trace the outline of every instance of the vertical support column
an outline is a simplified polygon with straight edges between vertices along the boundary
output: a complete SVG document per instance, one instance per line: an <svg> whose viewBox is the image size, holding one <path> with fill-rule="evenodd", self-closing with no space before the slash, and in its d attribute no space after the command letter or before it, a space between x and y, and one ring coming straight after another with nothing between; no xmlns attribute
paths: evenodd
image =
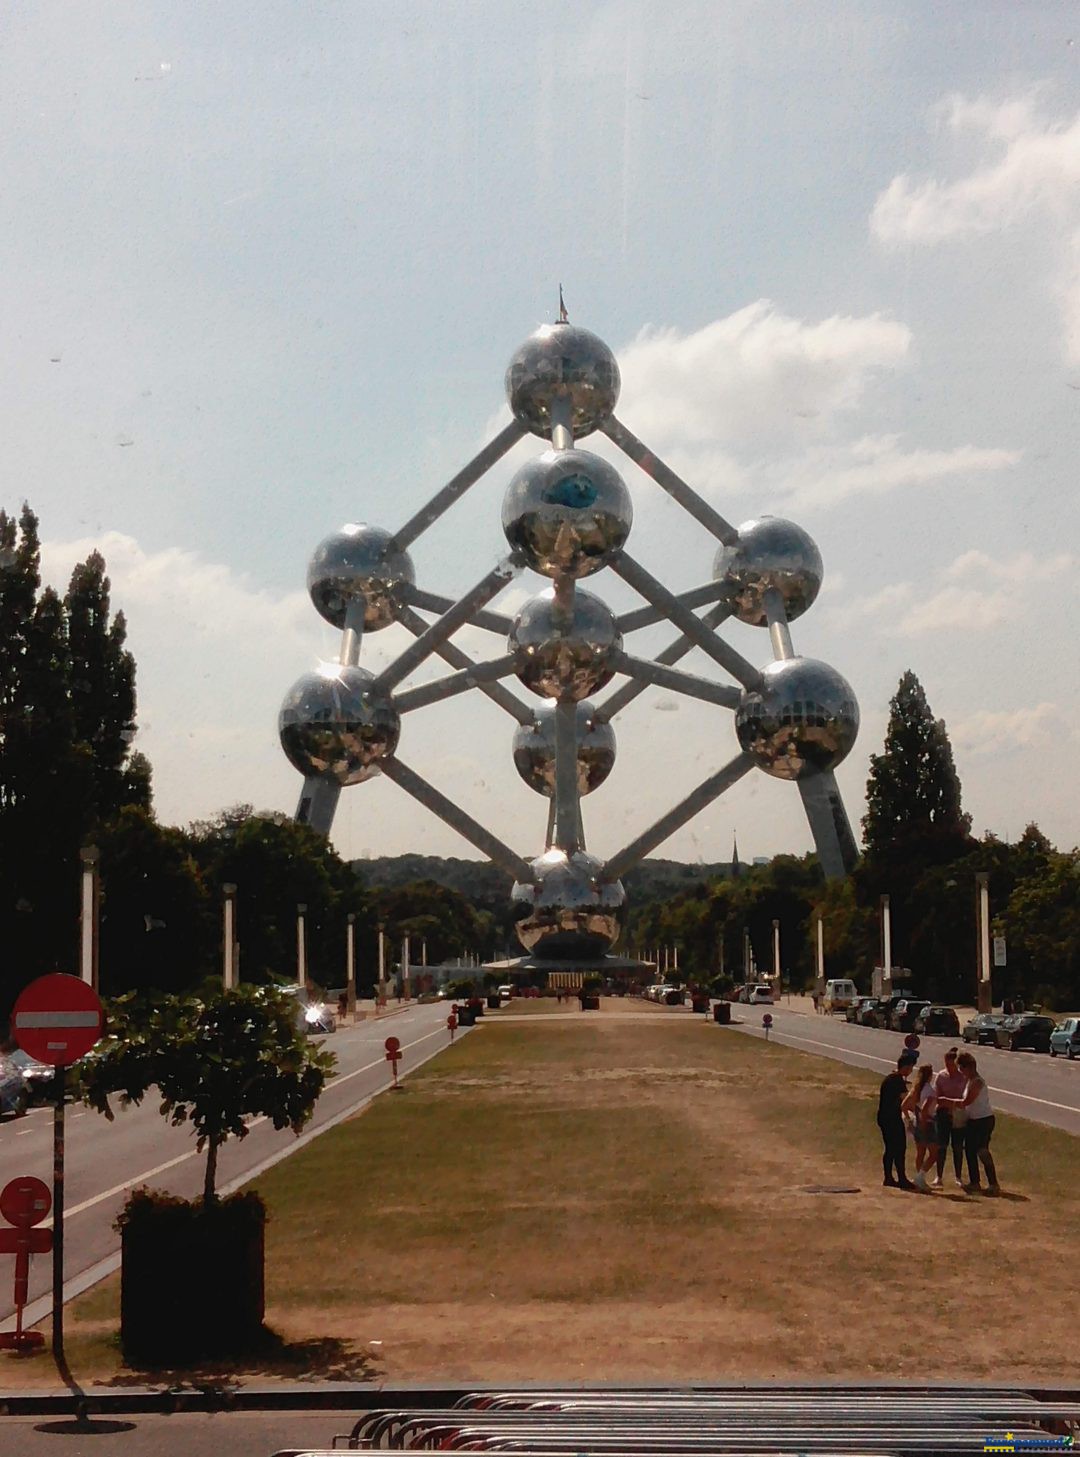
<svg viewBox="0 0 1080 1457"><path fill-rule="evenodd" d="M410 938L407 934L403 936L401 961L402 983L402 1000L409 1000L410 994L410 961L411 957Z"/></svg>
<svg viewBox="0 0 1080 1457"><path fill-rule="evenodd" d="M554 805L555 834L554 843L569 856L578 850L580 820L577 754L577 705L571 700L557 702L555 713L555 763L556 775Z"/></svg>
<svg viewBox="0 0 1080 1457"><path fill-rule="evenodd" d="M773 978L775 985L774 991L778 994L781 986L782 975L781 970L780 931L780 920L773 918L772 923L773 963Z"/></svg>
<svg viewBox="0 0 1080 1457"><path fill-rule="evenodd" d="M816 922L816 972L817 992L824 993L825 975L824 940L823 918L819 916Z"/></svg>
<svg viewBox="0 0 1080 1457"><path fill-rule="evenodd" d="M328 836L332 827L334 816L341 791L340 785L318 776L306 776L295 816L296 823L307 824L318 833Z"/></svg>
<svg viewBox="0 0 1080 1457"><path fill-rule="evenodd" d="M350 600L346 609L345 626L342 633L339 661L342 666L357 666L359 663L366 609L366 599L361 597Z"/></svg>
<svg viewBox="0 0 1080 1457"><path fill-rule="evenodd" d="M306 915L307 905L300 902L297 906L297 984L301 989L305 988L307 981Z"/></svg>
<svg viewBox="0 0 1080 1457"><path fill-rule="evenodd" d="M858 852L833 771L829 770L800 779L797 785L815 844L816 852L826 878L841 878L853 869L858 857Z"/></svg>
<svg viewBox="0 0 1080 1457"><path fill-rule="evenodd" d="M977 890L978 962L979 974L977 993L977 1009L980 1013L992 1011L992 995L989 911L989 873L980 872L975 875Z"/></svg>
<svg viewBox="0 0 1080 1457"><path fill-rule="evenodd" d="M887 998L892 995L892 959L890 895L884 894L880 898L882 941L882 997Z"/></svg>
<svg viewBox="0 0 1080 1457"><path fill-rule="evenodd" d="M100 885L99 874L100 852L96 846L90 845L80 849L81 868L80 963L80 975L95 991L99 991L99 917Z"/></svg>
<svg viewBox="0 0 1080 1457"><path fill-rule="evenodd" d="M793 645L782 595L774 586L764 590L762 601L765 609L771 643L775 660L789 660L796 656Z"/></svg>
<svg viewBox="0 0 1080 1457"><path fill-rule="evenodd" d="M571 426L572 414L570 400L563 395L553 399L551 405L551 442L553 450L565 450L574 448L574 439Z"/></svg>
<svg viewBox="0 0 1080 1457"><path fill-rule="evenodd" d="M235 929L237 884L233 883L225 883L222 888L224 897L223 904L223 989L227 991L233 989L237 984L237 970L235 957L236 939Z"/></svg>
<svg viewBox="0 0 1080 1457"><path fill-rule="evenodd" d="M355 1023L356 1013L356 978L355 955L355 913L350 912L347 916L346 935L346 1013L350 1023Z"/></svg>

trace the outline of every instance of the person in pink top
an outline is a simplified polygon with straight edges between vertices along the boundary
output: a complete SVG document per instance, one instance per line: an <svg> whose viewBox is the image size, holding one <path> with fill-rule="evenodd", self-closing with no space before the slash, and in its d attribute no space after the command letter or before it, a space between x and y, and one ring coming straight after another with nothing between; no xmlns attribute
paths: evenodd
<svg viewBox="0 0 1080 1457"><path fill-rule="evenodd" d="M942 1106L941 1098L963 1100L967 1079L957 1065L958 1049L952 1046L944 1055L944 1068L935 1076L934 1087L938 1101L936 1107L937 1141L936 1175L932 1183L940 1188L943 1180L946 1157L951 1146L956 1185L963 1185L963 1160L965 1141L966 1110L959 1105Z"/></svg>

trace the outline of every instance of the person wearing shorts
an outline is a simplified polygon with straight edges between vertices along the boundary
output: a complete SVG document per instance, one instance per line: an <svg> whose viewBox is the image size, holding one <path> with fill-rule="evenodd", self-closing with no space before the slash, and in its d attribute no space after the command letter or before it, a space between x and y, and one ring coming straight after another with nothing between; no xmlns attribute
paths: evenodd
<svg viewBox="0 0 1080 1457"><path fill-rule="evenodd" d="M940 1187L943 1182L946 1159L951 1146L954 1172L957 1185L963 1185L963 1166L965 1142L966 1110L958 1106L945 1107L941 1099L962 1099L967 1086L967 1078L957 1066L959 1050L952 1046L944 1055L944 1067L934 1078L934 1087L937 1098L936 1121L937 1145L936 1174L931 1183Z"/></svg>
<svg viewBox="0 0 1080 1457"><path fill-rule="evenodd" d="M969 1179L966 1191L973 1193L980 1191L980 1164L987 1174L987 1192L995 1196L1000 1192L994 1159L990 1153L989 1146L995 1124L995 1120L985 1079L979 1074L975 1058L965 1051L957 1059L957 1067L968 1079L962 1099L944 1099L946 1107L961 1108L966 1112L965 1149Z"/></svg>
<svg viewBox="0 0 1080 1457"><path fill-rule="evenodd" d="M924 1064L917 1069L915 1080L902 1105L903 1112L909 1116L916 1147L916 1169L913 1182L920 1191L928 1192L927 1174L936 1164L937 1149L935 1121L936 1097L932 1080L933 1070L931 1064Z"/></svg>

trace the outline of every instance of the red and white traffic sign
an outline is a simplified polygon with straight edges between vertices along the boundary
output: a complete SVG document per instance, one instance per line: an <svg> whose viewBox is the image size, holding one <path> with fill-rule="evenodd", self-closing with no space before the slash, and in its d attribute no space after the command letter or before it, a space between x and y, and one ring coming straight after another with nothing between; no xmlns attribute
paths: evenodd
<svg viewBox="0 0 1080 1457"><path fill-rule="evenodd" d="M47 1253L53 1247L53 1231L34 1228L47 1217L51 1204L51 1197L47 1185L33 1176L19 1176L8 1183L0 1193L0 1215L14 1227L10 1229L0 1228L0 1253L13 1253L16 1257L14 1280L14 1302L16 1309L16 1329L12 1332L0 1333L0 1349L30 1350L43 1344L43 1336L37 1331L24 1331L22 1325L23 1309L27 1302L30 1257L33 1253Z"/></svg>
<svg viewBox="0 0 1080 1457"><path fill-rule="evenodd" d="M398 1038L391 1036L386 1039L384 1044L387 1056L387 1060L395 1060L399 1054L400 1048L400 1042Z"/></svg>
<svg viewBox="0 0 1080 1457"><path fill-rule="evenodd" d="M42 1222L48 1215L51 1205L51 1195L47 1185L40 1179L30 1176L19 1176L9 1182L0 1192L0 1215L10 1224L20 1229L30 1228Z"/></svg>
<svg viewBox="0 0 1080 1457"><path fill-rule="evenodd" d="M104 1012L98 995L88 983L73 975L54 973L36 979L23 990L15 1004L12 1015L12 1032L20 1048L38 1061L55 1066L69 1066L90 1051L101 1037L104 1026Z"/></svg>

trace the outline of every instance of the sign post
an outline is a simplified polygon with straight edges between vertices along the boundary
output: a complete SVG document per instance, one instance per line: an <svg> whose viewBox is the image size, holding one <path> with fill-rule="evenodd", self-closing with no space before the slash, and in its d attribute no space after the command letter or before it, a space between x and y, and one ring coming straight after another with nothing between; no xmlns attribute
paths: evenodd
<svg viewBox="0 0 1080 1457"><path fill-rule="evenodd" d="M63 1359L64 1187L65 1141L65 1069L90 1051L103 1033L104 1012L96 990L81 978L58 972L40 977L26 987L16 1001L12 1014L12 1032L19 1047L33 1058L54 1067L53 1218L53 1278L52 1351L59 1365Z"/></svg>
<svg viewBox="0 0 1080 1457"><path fill-rule="evenodd" d="M385 1041L385 1058L391 1063L393 1075L392 1090L399 1090L397 1067L398 1062L402 1057L399 1038L390 1035Z"/></svg>
<svg viewBox="0 0 1080 1457"><path fill-rule="evenodd" d="M452 1045L454 1040L454 1036L458 1023L456 1013L452 1011L445 1021L450 1033L450 1040Z"/></svg>
<svg viewBox="0 0 1080 1457"><path fill-rule="evenodd" d="M47 1217L51 1202L48 1187L41 1180L28 1176L20 1176L10 1181L0 1192L0 1214L13 1228L0 1230L0 1253L15 1253L14 1300L16 1311L16 1327L14 1332L0 1333L0 1349L29 1350L44 1345L44 1337L37 1331L24 1331L22 1327L23 1310L28 1300L28 1280L31 1254L48 1252L53 1246L52 1231L33 1228Z"/></svg>
<svg viewBox="0 0 1080 1457"><path fill-rule="evenodd" d="M764 1029L765 1039L768 1040L773 1022L773 1018L771 1013L767 1012L763 1014L762 1023Z"/></svg>

